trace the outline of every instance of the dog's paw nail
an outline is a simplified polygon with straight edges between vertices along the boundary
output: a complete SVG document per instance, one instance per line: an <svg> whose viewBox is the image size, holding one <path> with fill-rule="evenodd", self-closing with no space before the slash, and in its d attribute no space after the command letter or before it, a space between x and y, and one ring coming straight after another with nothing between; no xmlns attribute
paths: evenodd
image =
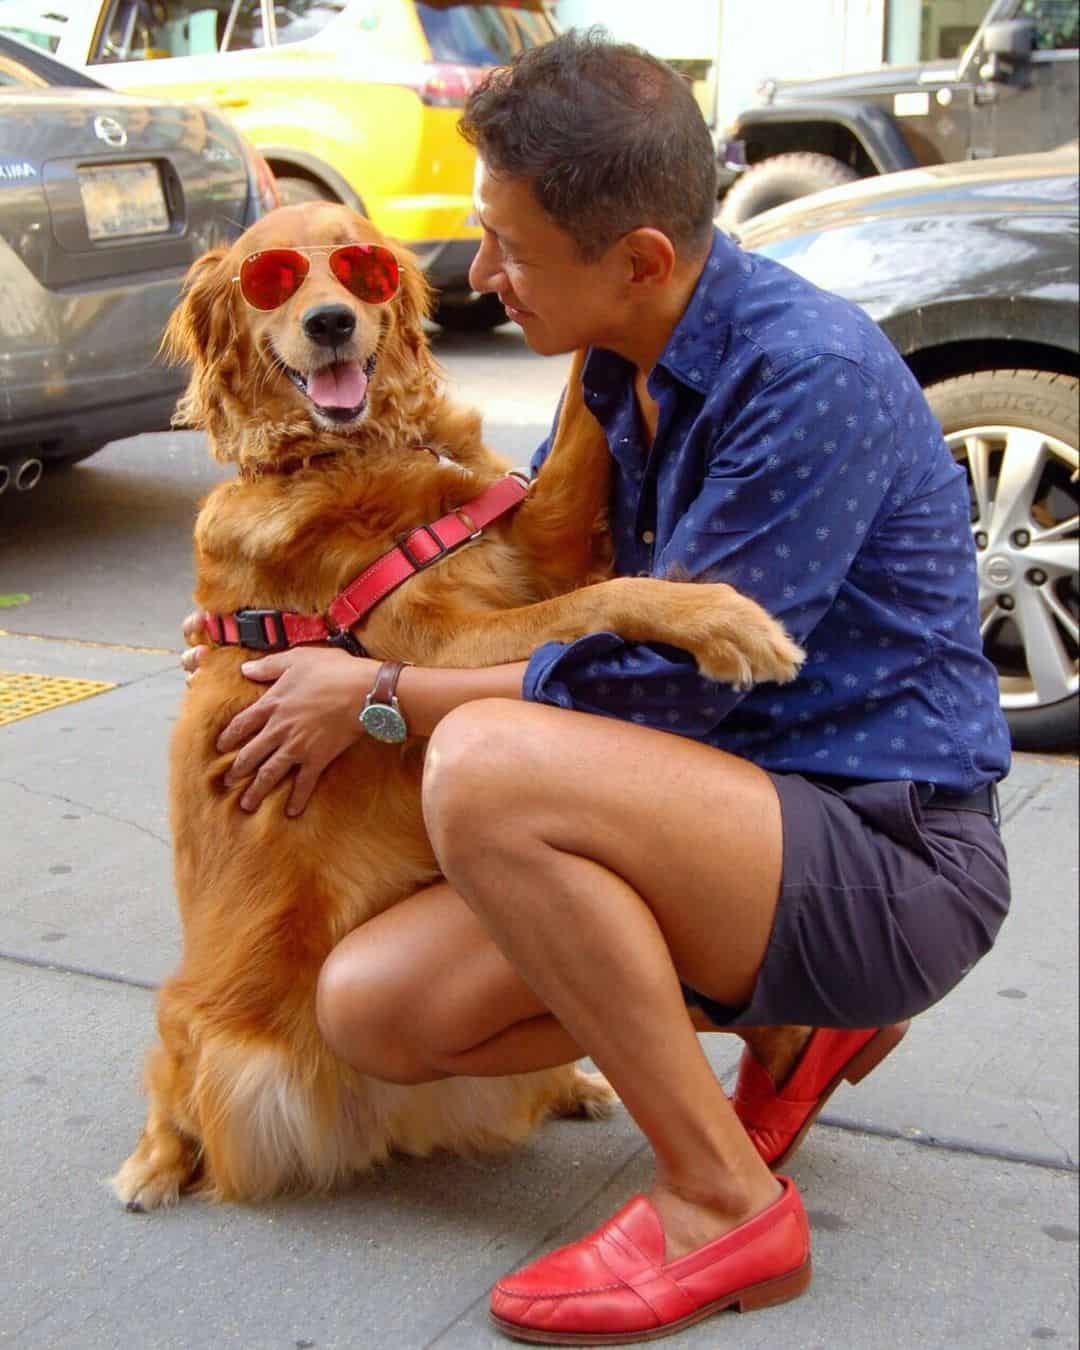
<svg viewBox="0 0 1080 1350"><path fill-rule="evenodd" d="M131 1199L125 1205L125 1211L132 1213L137 1213L141 1214L146 1212L141 1203L136 1199Z"/></svg>

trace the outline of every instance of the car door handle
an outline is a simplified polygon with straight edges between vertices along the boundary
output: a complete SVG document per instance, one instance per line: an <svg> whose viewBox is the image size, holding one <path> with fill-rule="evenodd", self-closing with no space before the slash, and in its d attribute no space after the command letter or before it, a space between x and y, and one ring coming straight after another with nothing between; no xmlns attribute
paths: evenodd
<svg viewBox="0 0 1080 1350"><path fill-rule="evenodd" d="M249 98L219 90L213 93L212 97L215 104L221 108L240 108L248 106Z"/></svg>

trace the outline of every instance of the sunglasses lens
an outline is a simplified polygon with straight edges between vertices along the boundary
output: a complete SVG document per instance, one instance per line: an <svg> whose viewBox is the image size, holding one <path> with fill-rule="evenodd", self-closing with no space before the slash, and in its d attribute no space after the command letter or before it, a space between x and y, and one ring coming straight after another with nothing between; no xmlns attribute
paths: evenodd
<svg viewBox="0 0 1080 1350"><path fill-rule="evenodd" d="M256 309L269 311L279 307L294 295L306 277L310 264L305 256L291 249L274 249L251 255L242 264L240 270L240 287L245 300Z"/></svg>
<svg viewBox="0 0 1080 1350"><path fill-rule="evenodd" d="M390 251L378 245L347 245L334 250L329 259L331 269L336 277L352 294L365 303L380 304L390 300L398 289L399 277L397 261Z"/></svg>

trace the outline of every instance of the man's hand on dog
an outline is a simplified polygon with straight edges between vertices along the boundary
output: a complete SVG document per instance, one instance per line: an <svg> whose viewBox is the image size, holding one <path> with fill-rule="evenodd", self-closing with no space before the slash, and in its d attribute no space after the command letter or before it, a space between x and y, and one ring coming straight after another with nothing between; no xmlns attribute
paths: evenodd
<svg viewBox="0 0 1080 1350"><path fill-rule="evenodd" d="M364 734L357 715L378 671L378 662L326 649L298 649L244 662L240 668L246 678L272 686L253 704L233 718L218 738L216 749L221 753L239 749L224 781L229 788L248 778L252 778L240 800L241 808L252 813L269 793L293 770L295 778L286 808L286 815L298 816L307 804L323 771L334 759ZM199 665L208 648L202 644L188 647L180 658L189 684L197 675ZM185 640L192 643L201 628L201 613L193 613L183 622Z"/></svg>
<svg viewBox="0 0 1080 1350"><path fill-rule="evenodd" d="M304 810L324 769L364 734L357 713L377 674L378 662L327 649L297 649L242 663L241 671L246 678L272 686L253 704L233 718L217 740L216 748L223 753L240 748L224 781L230 788L248 777L252 778L239 802L245 811L255 811L267 794L294 770L295 777L285 813L293 817Z"/></svg>
<svg viewBox="0 0 1080 1350"><path fill-rule="evenodd" d="M185 672L188 685L190 685L198 669L198 665L207 650L207 646L197 643L197 639L202 632L204 615L202 611L195 611L186 617L182 625L184 639L188 645L181 657L181 665Z"/></svg>

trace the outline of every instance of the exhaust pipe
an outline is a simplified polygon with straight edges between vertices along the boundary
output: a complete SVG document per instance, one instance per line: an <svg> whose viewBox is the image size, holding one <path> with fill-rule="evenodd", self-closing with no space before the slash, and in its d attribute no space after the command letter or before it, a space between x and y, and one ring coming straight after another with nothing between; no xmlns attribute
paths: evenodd
<svg viewBox="0 0 1080 1350"><path fill-rule="evenodd" d="M16 490L22 492L32 491L40 482L44 471L43 462L37 458L27 458L16 465L12 476Z"/></svg>
<svg viewBox="0 0 1080 1350"><path fill-rule="evenodd" d="M7 464L0 462L0 496L8 489L11 476L10 470Z"/></svg>

